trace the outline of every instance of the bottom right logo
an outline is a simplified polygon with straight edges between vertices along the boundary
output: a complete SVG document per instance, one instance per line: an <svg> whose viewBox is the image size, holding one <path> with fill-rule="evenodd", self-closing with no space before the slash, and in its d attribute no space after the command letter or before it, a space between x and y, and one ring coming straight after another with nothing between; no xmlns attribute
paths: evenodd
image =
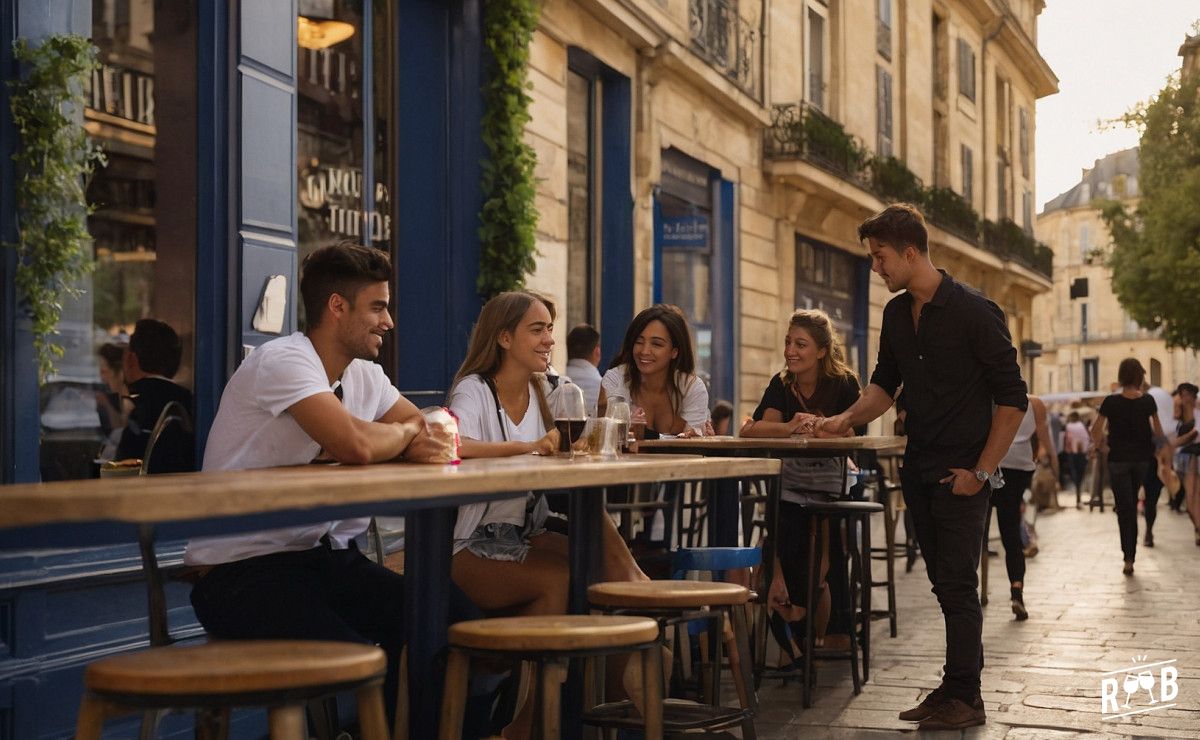
<svg viewBox="0 0 1200 740"><path fill-rule="evenodd" d="M1148 656L1142 655L1132 658L1133 666L1104 673L1101 682L1101 710L1105 721L1174 707L1178 692L1178 672L1175 660L1147 662Z"/></svg>

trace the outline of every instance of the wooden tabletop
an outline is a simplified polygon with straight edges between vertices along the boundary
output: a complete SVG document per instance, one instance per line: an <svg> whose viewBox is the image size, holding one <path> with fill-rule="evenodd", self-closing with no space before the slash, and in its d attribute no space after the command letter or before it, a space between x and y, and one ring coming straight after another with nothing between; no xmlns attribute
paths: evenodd
<svg viewBox="0 0 1200 740"><path fill-rule="evenodd" d="M459 465L431 465L396 463L362 466L301 466L240 471L162 475L0 486L0 528L103 521L135 523L161 523L312 509L351 504L398 502L433 505L442 497L448 501L469 494L490 494L565 488L587 488L675 480L691 480L770 475L779 473L778 460L655 454L625 456L617 460L575 459L529 456L465 461Z"/></svg>
<svg viewBox="0 0 1200 740"><path fill-rule="evenodd" d="M863 436L832 438L821 438L798 436L773 438L713 436L704 437L659 439L639 442L639 449L649 451L700 451L717 453L722 450L734 451L739 450L787 451L806 450L850 451L865 450L903 450L906 443L906 436Z"/></svg>

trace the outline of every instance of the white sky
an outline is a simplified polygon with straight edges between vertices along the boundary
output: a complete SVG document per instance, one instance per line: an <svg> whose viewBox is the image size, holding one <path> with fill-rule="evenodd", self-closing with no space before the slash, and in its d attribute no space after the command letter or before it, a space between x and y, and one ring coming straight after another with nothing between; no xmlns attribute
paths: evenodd
<svg viewBox="0 0 1200 740"><path fill-rule="evenodd" d="M1109 153L1138 145L1138 133L1120 126L1103 131L1098 121L1116 118L1163 88L1167 75L1179 69L1178 49L1192 25L1200 16L1200 3L1196 0L1048 0L1038 22L1038 48L1060 80L1060 92L1037 102L1036 138L1037 200L1039 213L1044 203L1077 184L1082 170Z"/></svg>

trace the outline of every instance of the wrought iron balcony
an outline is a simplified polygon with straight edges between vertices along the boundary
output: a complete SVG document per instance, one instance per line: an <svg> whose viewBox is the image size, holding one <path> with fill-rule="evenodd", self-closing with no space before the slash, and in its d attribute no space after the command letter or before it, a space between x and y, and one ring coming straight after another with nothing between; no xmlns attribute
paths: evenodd
<svg viewBox="0 0 1200 740"><path fill-rule="evenodd" d="M763 59L762 0L759 0L758 26L743 18L739 10L740 0L689 0L689 27L692 50L758 103L763 102Z"/></svg>
<svg viewBox="0 0 1200 740"><path fill-rule="evenodd" d="M866 190L871 190L870 175L865 169L871 155L855 137L845 131L842 125L807 103L793 104L777 104L772 106L772 123L765 135L765 153L768 158L780 159L797 158L805 160Z"/></svg>

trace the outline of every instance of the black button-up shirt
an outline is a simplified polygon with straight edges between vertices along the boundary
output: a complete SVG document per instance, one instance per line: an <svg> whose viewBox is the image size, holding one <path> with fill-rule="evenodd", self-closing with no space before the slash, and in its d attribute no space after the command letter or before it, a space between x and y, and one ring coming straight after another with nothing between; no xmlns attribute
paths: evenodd
<svg viewBox="0 0 1200 740"><path fill-rule="evenodd" d="M989 436L993 404L1014 407L1024 411L1028 404L1026 384L1022 378L1003 312L996 304L971 287L961 284L942 270L942 280L932 299L921 308L919 328L915 327L912 314L913 298L907 291L889 301L883 313L878 361L870 381L892 396L903 383L908 439L904 466L931 482L945 476L949 468L974 468Z"/></svg>

